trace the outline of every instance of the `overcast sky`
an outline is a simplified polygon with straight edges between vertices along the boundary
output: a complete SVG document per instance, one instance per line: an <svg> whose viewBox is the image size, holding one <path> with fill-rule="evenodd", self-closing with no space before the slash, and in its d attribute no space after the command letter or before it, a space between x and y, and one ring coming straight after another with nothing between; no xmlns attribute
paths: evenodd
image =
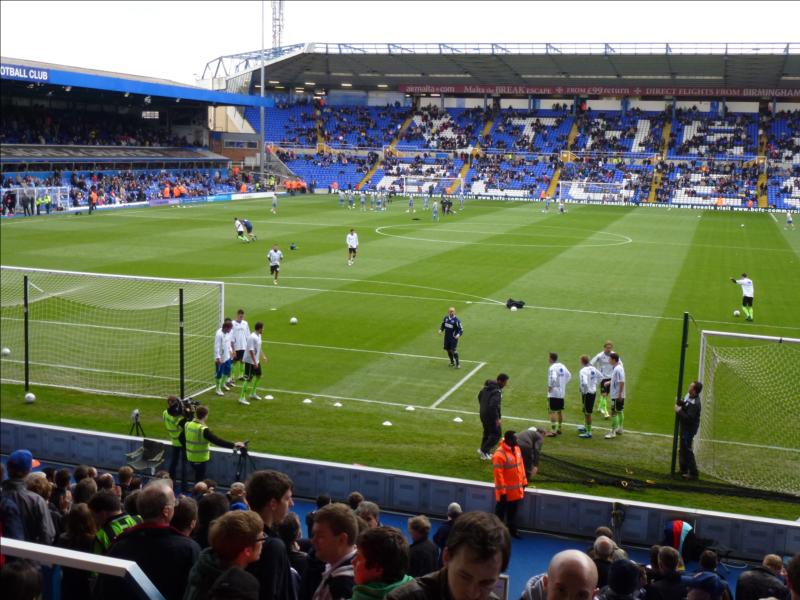
<svg viewBox="0 0 800 600"><path fill-rule="evenodd" d="M653 42L799 42L800 2L468 2L334 2L285 1L283 45L305 42ZM150 76L192 84L207 62L219 56L260 49L262 36L261 21L262 3L258 1L228 2L70 2L0 1L0 49L2 56ZM263 2L265 47L271 47L271 3Z"/></svg>

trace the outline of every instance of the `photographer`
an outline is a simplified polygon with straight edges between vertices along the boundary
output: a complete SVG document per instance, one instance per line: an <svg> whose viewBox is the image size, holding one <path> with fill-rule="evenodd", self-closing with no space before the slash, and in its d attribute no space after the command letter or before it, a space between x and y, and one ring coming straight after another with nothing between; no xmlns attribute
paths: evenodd
<svg viewBox="0 0 800 600"><path fill-rule="evenodd" d="M207 406L200 406L196 409L194 419L185 423L184 427L186 448L186 458L192 466L195 476L195 482L202 481L206 476L206 466L210 458L210 448L211 444L230 449L243 449L246 445L242 442L229 442L214 435L205 423L209 410Z"/></svg>
<svg viewBox="0 0 800 600"><path fill-rule="evenodd" d="M168 407L164 411L162 415L166 429L169 435L171 443L170 455L168 469L173 482L177 482L177 469L179 460L181 465L180 480L185 487L186 480L185 476L186 466L184 427L188 416L192 413L191 403L188 406L187 416L181 401L175 396L168 396L167 401Z"/></svg>
<svg viewBox="0 0 800 600"><path fill-rule="evenodd" d="M701 382L695 381L689 385L688 391L684 398L678 400L675 406L675 411L680 423L680 451L679 455L681 476L687 479L698 479L698 472L695 457L692 447L694 437L699 429L700 423L701 407L700 396L703 386Z"/></svg>

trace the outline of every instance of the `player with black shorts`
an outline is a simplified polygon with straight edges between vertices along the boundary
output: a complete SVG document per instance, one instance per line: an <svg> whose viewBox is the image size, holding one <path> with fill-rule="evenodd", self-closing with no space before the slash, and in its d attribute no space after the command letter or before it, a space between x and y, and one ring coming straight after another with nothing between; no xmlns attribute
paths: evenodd
<svg viewBox="0 0 800 600"><path fill-rule="evenodd" d="M559 362L557 353L549 352L548 385L548 405L551 424L551 430L550 435L560 435L562 432L563 412L565 404L565 396L566 386L571 379L571 374L564 364Z"/></svg>
<svg viewBox="0 0 800 600"><path fill-rule="evenodd" d="M283 253L279 249L277 244L268 252L267 257L270 268L270 273L273 277L273 283L277 286L280 270L280 264L284 257Z"/></svg>
<svg viewBox="0 0 800 600"><path fill-rule="evenodd" d="M438 333L444 333L444 342L443 349L447 352L450 362L450 367L460 368L459 355L457 351L458 341L463 333L463 327L460 320L456 315L455 307L450 307L447 314L443 319Z"/></svg>

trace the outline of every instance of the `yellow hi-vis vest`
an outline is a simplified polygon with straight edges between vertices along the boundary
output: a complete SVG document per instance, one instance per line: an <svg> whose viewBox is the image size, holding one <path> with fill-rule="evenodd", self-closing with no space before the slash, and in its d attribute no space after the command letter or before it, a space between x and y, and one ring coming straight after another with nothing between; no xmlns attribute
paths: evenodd
<svg viewBox="0 0 800 600"><path fill-rule="evenodd" d="M180 418L170 415L168 411L164 410L162 416L173 447L181 447L180 438L181 429L179 424Z"/></svg>
<svg viewBox="0 0 800 600"><path fill-rule="evenodd" d="M208 462L210 459L210 444L204 437L204 432L208 427L197 420L185 423L186 457L189 462L196 463Z"/></svg>

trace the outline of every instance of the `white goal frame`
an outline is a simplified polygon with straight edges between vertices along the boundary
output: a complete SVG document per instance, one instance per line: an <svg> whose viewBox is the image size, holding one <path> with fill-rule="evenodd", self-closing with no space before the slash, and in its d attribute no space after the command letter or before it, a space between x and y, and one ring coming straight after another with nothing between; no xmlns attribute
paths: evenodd
<svg viewBox="0 0 800 600"><path fill-rule="evenodd" d="M3 347L12 339L15 349L3 361L16 366L3 369L0 378L3 382L27 385L71 389L91 393L147 398L161 398L181 392L187 397L200 394L212 389L213 337L224 318L225 286L223 282L20 267L2 265L3 284L0 301ZM77 352L103 342L115 348L118 335L122 354L127 333L135 347L144 337L148 342L147 350L172 357L160 376L143 365L139 373L135 368L118 370L102 364L90 365L50 348L70 336ZM131 317L145 323L132 323L133 327L117 322L81 322L69 318L95 312L124 314L127 310L140 313ZM74 306L77 312L67 312L63 321L52 315L40 320L33 307L52 299ZM61 289L56 285L52 293L38 288L35 281L36 275L62 277L58 283L74 278L77 284ZM129 308L118 306L128 298L121 288L126 281L138 283L139 289L132 288L129 297L133 299ZM28 336L29 326L46 328L48 335L43 339L41 333ZM42 296L25 299L24 277L28 277L28 296L38 293ZM143 302L137 306L135 292L143 291ZM144 381L149 390L137 389L136 380ZM50 376L49 371L71 374L62 378ZM147 284L154 284L149 296ZM25 367L25 377L19 372ZM111 381L116 375L121 381Z"/></svg>
<svg viewBox="0 0 800 600"><path fill-rule="evenodd" d="M714 381L714 372L710 373L711 377L710 381L706 379L706 371L707 365L706 358L710 338L734 339L771 342L777 344L796 344L800 347L800 339L790 337L749 334L711 330L701 330L700 335L698 370L698 381L703 382L704 390L700 397L704 399L701 414L701 425L697 435L696 442L700 442L695 449L702 461L702 447L708 441L714 441L706 437L705 431L706 423L704 416L714 408L713 404L709 405L705 402L706 392L712 388ZM794 451L793 449L773 446L768 440L763 447L764 451ZM787 419L796 418L796 414L786 415ZM787 491L777 488L780 484L776 484L774 491ZM793 494L800 494L800 489L794 490ZM727 444L738 444L737 442L721 442ZM798 399L798 408L800 408L800 399ZM800 454L797 460L800 464ZM712 397L711 402L717 400ZM732 481L738 484L742 482ZM770 400L766 397L765 402ZM703 467L700 464L701 472ZM749 444L739 444L744 446Z"/></svg>

